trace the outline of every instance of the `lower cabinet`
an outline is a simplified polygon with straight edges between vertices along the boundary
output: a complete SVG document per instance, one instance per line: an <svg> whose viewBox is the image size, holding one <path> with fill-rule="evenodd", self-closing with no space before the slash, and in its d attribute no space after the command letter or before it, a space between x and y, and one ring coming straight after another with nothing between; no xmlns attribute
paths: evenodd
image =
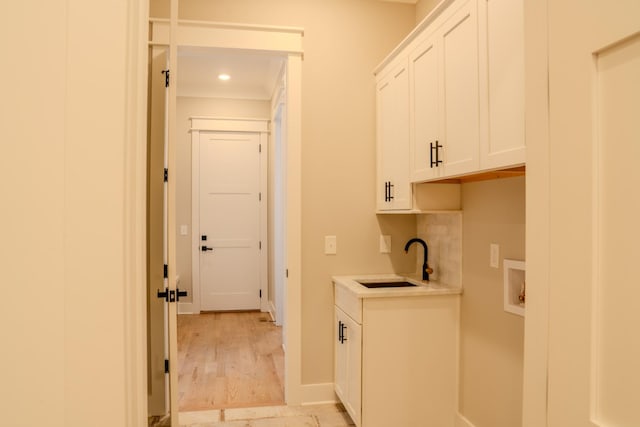
<svg viewBox="0 0 640 427"><path fill-rule="evenodd" d="M454 427L456 411L459 295L435 295L431 296L411 296L358 299L356 304L349 300L345 305L337 295L335 310L335 391L358 427L423 426Z"/></svg>
<svg viewBox="0 0 640 427"><path fill-rule="evenodd" d="M361 407L361 365L362 343L362 327L342 310L336 306L335 320L337 341L335 355L335 391L343 403L347 411L351 416L356 425L361 425L360 421Z"/></svg>

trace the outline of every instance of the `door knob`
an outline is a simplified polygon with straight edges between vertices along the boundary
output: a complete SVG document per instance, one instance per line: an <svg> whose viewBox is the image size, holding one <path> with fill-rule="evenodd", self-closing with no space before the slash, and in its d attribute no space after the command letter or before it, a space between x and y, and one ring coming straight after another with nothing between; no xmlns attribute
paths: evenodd
<svg viewBox="0 0 640 427"><path fill-rule="evenodd" d="M209 247L203 245L202 247L201 245L201 250L204 252L209 251L213 251L213 248Z"/></svg>
<svg viewBox="0 0 640 427"><path fill-rule="evenodd" d="M176 288L176 300L179 301L180 301L180 297L184 297L188 296L188 292L183 290L178 290L180 289Z"/></svg>

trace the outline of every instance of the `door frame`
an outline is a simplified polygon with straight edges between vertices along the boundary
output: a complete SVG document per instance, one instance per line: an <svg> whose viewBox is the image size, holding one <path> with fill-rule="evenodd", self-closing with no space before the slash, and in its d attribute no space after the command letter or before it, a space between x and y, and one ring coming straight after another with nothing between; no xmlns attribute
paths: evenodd
<svg viewBox="0 0 640 427"><path fill-rule="evenodd" d="M269 294L269 309L275 321L276 326L283 326L285 321L284 316L284 305L286 276L284 267L286 259L285 230L286 219L285 204L285 190L284 185L286 178L284 148L286 144L282 130L286 128L286 112L284 75L285 71L283 66L279 79L280 83L275 95L272 99L271 118L271 137L269 149L269 163L271 167L268 172L269 178L273 183L269 191L270 207L272 214L267 227L273 227L271 233L269 258L271 263L269 267L269 280L273 285L273 295Z"/></svg>
<svg viewBox="0 0 640 427"><path fill-rule="evenodd" d="M200 189L199 185L200 171L200 136L205 132L249 133L259 135L259 142L261 146L260 167L260 191L261 195L259 227L259 238L262 244L262 248L259 254L259 277L261 294L260 307L261 312L268 311L268 255L267 216L268 208L267 185L267 175L268 163L267 156L269 123L267 119L235 119L197 116L190 118L191 122L192 184L192 286L193 303L180 303L178 308L179 312L187 312L198 313L201 309L200 268L200 231L199 227L200 215Z"/></svg>
<svg viewBox="0 0 640 427"><path fill-rule="evenodd" d="M179 71L177 65L177 46L194 46L249 51L281 56L285 63L285 98L286 110L285 147L286 167L285 196L286 200L285 213L287 221L285 227L286 262L285 323L283 332L285 352L284 363L285 402L290 405L302 404L302 348L301 307L302 303L301 286L302 277L301 240L302 235L301 216L302 207L301 168L302 126L302 63L303 55L302 40L305 32L302 28L265 26L227 23L178 20L177 0L171 0L170 19L149 19L151 39L148 43L154 45L169 45L171 78L174 82ZM176 238L175 209L170 203L169 216L169 290L176 290L176 268L175 245ZM175 169L175 145L177 140L176 111L177 99L175 85L170 85L170 102L169 169ZM171 395L171 408L177 408L177 391L175 386L178 382L177 370L170 371ZM169 198L175 201L175 174L169 173ZM178 360L174 342L170 349L170 360ZM174 340L177 333L174 321L170 328L170 340Z"/></svg>
<svg viewBox="0 0 640 427"><path fill-rule="evenodd" d="M549 160L550 156L549 113L549 77L548 58L549 54L548 35L548 0L524 0L525 78L525 130L526 152L526 255L528 288L525 327L523 379L523 427L547 427L549 311L551 290L550 285L550 196L551 181Z"/></svg>

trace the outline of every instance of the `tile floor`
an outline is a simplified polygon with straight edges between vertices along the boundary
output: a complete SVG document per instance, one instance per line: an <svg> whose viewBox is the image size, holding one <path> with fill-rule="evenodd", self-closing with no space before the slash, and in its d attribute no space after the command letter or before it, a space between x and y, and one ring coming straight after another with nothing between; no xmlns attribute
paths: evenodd
<svg viewBox="0 0 640 427"><path fill-rule="evenodd" d="M238 408L206 411L188 412L180 412L179 417L180 427L346 427L354 425L342 405L338 404L324 404L320 405L296 406L275 406L244 408Z"/></svg>

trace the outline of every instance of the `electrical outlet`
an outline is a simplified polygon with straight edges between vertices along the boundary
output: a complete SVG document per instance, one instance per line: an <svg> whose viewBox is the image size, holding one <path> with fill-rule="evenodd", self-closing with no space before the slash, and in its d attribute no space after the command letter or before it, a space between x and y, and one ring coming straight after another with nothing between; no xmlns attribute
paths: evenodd
<svg viewBox="0 0 640 427"><path fill-rule="evenodd" d="M493 243L491 244L490 245L490 267L495 268L499 268L499 244Z"/></svg>
<svg viewBox="0 0 640 427"><path fill-rule="evenodd" d="M337 253L337 240L336 236L325 236L325 254L329 255L333 255Z"/></svg>
<svg viewBox="0 0 640 427"><path fill-rule="evenodd" d="M380 253L391 253L391 236L389 235L380 235L379 245L379 249Z"/></svg>

